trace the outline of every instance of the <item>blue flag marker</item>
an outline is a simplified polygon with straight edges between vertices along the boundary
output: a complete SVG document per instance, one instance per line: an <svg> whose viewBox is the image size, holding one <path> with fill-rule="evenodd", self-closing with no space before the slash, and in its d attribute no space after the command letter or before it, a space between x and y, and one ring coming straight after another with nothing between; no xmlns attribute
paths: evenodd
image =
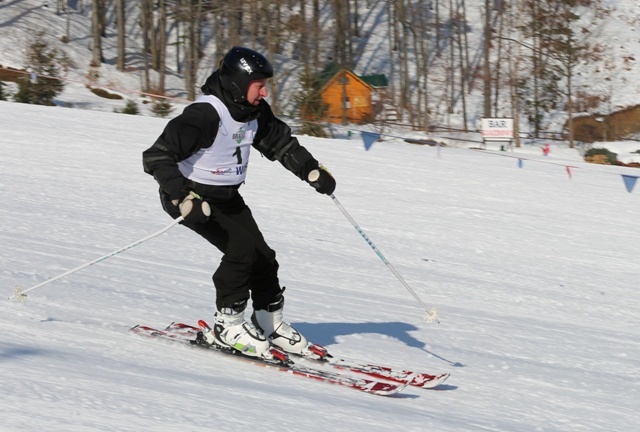
<svg viewBox="0 0 640 432"><path fill-rule="evenodd" d="M369 132L361 132L362 137L364 144L365 150L369 150L373 143L379 140L380 136L380 134L373 133Z"/></svg>
<svg viewBox="0 0 640 432"><path fill-rule="evenodd" d="M638 178L638 176L624 175L622 175L623 180L625 185L628 192L631 193L635 185Z"/></svg>
<svg viewBox="0 0 640 432"><path fill-rule="evenodd" d="M522 159L518 159L518 167L521 168L523 167L523 161Z"/></svg>

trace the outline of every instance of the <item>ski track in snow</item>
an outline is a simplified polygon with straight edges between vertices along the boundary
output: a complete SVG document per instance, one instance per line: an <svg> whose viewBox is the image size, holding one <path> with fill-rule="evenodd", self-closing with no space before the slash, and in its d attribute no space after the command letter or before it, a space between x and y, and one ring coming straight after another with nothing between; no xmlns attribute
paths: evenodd
<svg viewBox="0 0 640 432"><path fill-rule="evenodd" d="M241 363L193 349L130 335L127 329L139 323L161 328L174 320L193 323L212 318L214 297L210 278L221 256L194 234L180 226L123 253L29 293L27 302L0 301L1 431L234 431L238 430L373 431L631 431L639 424L640 319L638 286L639 192L627 193L620 179L621 168L596 168L572 159L573 179L569 180L562 166L526 161L522 169L512 159L459 148L436 149L392 140L376 144L366 153L360 141L299 138L339 181L336 196L380 250L427 304L441 310L441 324L424 323L421 308L326 196L319 195L280 166L254 154L243 193L280 261L282 284L288 287L286 317L311 339L326 346L338 356L453 375L438 391L407 389L399 397L381 398ZM0 214L0 285L8 298L17 283L27 288L155 232L170 222L159 206L156 181L142 172L141 153L160 133L167 120L0 102L0 140L3 147Z"/></svg>

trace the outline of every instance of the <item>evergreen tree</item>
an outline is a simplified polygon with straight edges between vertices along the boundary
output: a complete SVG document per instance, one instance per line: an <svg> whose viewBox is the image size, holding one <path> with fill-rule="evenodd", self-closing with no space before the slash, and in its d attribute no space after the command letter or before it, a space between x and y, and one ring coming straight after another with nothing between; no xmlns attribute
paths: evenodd
<svg viewBox="0 0 640 432"><path fill-rule="evenodd" d="M160 117L165 118L174 111L174 109L170 101L166 99L154 99L152 105L151 110L156 117Z"/></svg>
<svg viewBox="0 0 640 432"><path fill-rule="evenodd" d="M138 115L140 113L138 105L134 100L128 100L126 104L124 109L120 110L118 109L114 109L114 112L119 113L134 115Z"/></svg>
<svg viewBox="0 0 640 432"><path fill-rule="evenodd" d="M51 48L44 39L44 34L41 32L36 34L30 44L28 45L25 60L27 64L26 69L30 71L31 75L21 79L18 83L19 89L14 97L15 101L24 103L46 105L54 105L53 99L60 94L64 88L64 84L61 80L56 78L60 75L62 57L55 48Z"/></svg>

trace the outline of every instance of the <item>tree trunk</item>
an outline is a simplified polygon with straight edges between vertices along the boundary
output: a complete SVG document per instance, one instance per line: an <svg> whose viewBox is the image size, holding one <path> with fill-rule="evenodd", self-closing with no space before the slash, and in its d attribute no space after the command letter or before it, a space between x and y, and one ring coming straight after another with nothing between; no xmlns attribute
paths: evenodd
<svg viewBox="0 0 640 432"><path fill-rule="evenodd" d="M334 39L334 58L337 63L347 68L351 67L351 60L348 53L349 49L348 45L351 38L349 31L348 0L334 0L334 12L336 28L336 33Z"/></svg>
<svg viewBox="0 0 640 432"><path fill-rule="evenodd" d="M397 3L398 17L398 21L402 24L399 42L400 72L400 107L403 113L408 110L411 114L411 85L409 73L409 46L410 25L408 21L408 16L407 5L405 5L404 0L398 0Z"/></svg>
<svg viewBox="0 0 640 432"><path fill-rule="evenodd" d="M125 70L125 43L126 39L125 28L125 17L124 0L116 0L116 14L117 36L117 68L120 72Z"/></svg>
<svg viewBox="0 0 640 432"><path fill-rule="evenodd" d="M574 53L573 48L574 41L573 41L570 33L568 36L568 49L566 66L567 86L567 109L569 133L569 148L574 148L574 130L573 115L574 111L573 90L573 77L574 71L577 61L573 57Z"/></svg>
<svg viewBox="0 0 640 432"><path fill-rule="evenodd" d="M100 4L99 0L92 0L92 11L91 15L92 21L92 56L91 65L94 67L100 67L103 58L102 53L100 19Z"/></svg>
<svg viewBox="0 0 640 432"><path fill-rule="evenodd" d="M450 28L449 43L449 59L450 63L447 78L450 88L450 93L448 99L448 119L449 117L448 125L450 129L450 115L454 113L455 97L455 78L454 74L455 64L455 32ZM452 26L455 18L454 12L453 1L449 0L449 17L450 27Z"/></svg>
<svg viewBox="0 0 640 432"><path fill-rule="evenodd" d="M185 86L188 100L195 100L196 88L197 68L199 63L200 43L200 30L202 10L202 3L193 4L190 0L182 0L189 11L189 20L187 24L187 43L185 69Z"/></svg>
<svg viewBox="0 0 640 432"><path fill-rule="evenodd" d="M319 0L313 0L312 25L313 43L312 41L313 63L314 68L320 68L320 61L319 57L320 51L319 47L320 33L320 9Z"/></svg>
<svg viewBox="0 0 640 432"><path fill-rule="evenodd" d="M310 57L309 53L310 45L308 42L309 38L307 32L309 27L308 26L306 3L305 1L302 1L300 6L301 8L300 13L301 19L299 31L299 37L297 42L300 55L300 59L302 63L304 72L302 73L306 80L310 75L311 71L310 66Z"/></svg>
<svg viewBox="0 0 640 432"><path fill-rule="evenodd" d="M266 20L266 35L267 57L272 59L277 49L278 42L278 27L279 15L278 10L279 6L270 0L265 0L264 4ZM273 111L277 114L279 109L277 85L278 87L278 77L274 76L271 80L271 103Z"/></svg>
<svg viewBox="0 0 640 432"><path fill-rule="evenodd" d="M228 18L229 38L229 48L233 46L241 45L241 32L243 28L242 9L243 0L235 0L226 6L226 13Z"/></svg>
<svg viewBox="0 0 640 432"><path fill-rule="evenodd" d="M485 20L483 54L483 116L487 118L491 117L491 95L492 91L491 86L490 50L491 44L491 13L490 0L485 0Z"/></svg>
<svg viewBox="0 0 640 432"><path fill-rule="evenodd" d="M106 38L107 37L106 30L106 14L107 6L106 1L108 0L100 0L98 1L99 11L99 20L100 34L101 36Z"/></svg>
<svg viewBox="0 0 640 432"><path fill-rule="evenodd" d="M149 54L151 66L151 69L158 71L159 67L158 31L157 31L155 19L154 15L155 0L146 0L148 3L148 21L149 19L148 36L150 45L149 46Z"/></svg>
<svg viewBox="0 0 640 432"><path fill-rule="evenodd" d="M353 20L352 19L353 24L352 31L353 36L358 37L360 37L360 30L358 21L359 17L359 0L353 0L354 8L352 16Z"/></svg>
<svg viewBox="0 0 640 432"><path fill-rule="evenodd" d="M158 74L159 72L157 88L158 93L164 95L165 93L166 67L167 32L166 28L167 26L167 19L166 0L158 0L158 4L159 12L157 29L158 35L158 44L157 48L158 62Z"/></svg>
<svg viewBox="0 0 640 432"><path fill-rule="evenodd" d="M419 19L416 32L414 34L414 38L417 44L416 53L416 64L419 65L418 72L419 99L418 104L420 108L420 113L421 117L420 122L422 128L425 132L429 131L430 122L429 101L429 61L428 57L429 43L429 38L427 12L423 2L419 2L417 12ZM425 37L415 37L416 34L421 35Z"/></svg>
<svg viewBox="0 0 640 432"><path fill-rule="evenodd" d="M464 10L464 3L462 3L462 11L460 11L460 4L456 3L456 29L460 68L459 72L460 78L460 96L462 105L463 125L464 132L467 132L468 125L466 107L466 91L465 89L468 84L469 67L465 53L465 49L466 45L463 40L464 36L464 26L466 25Z"/></svg>
<svg viewBox="0 0 640 432"><path fill-rule="evenodd" d="M441 46L441 32L440 9L440 0L435 0L435 15L434 19L435 23L435 30L436 34L435 36L436 56L440 57L441 51L442 51Z"/></svg>
<svg viewBox="0 0 640 432"><path fill-rule="evenodd" d="M150 38L152 23L152 5L149 3L153 0L142 0L140 5L141 11L140 17L141 21L143 45L143 50L142 54L143 58L143 86L142 90L147 93L150 89L150 80L149 71L151 62L149 58L150 48Z"/></svg>

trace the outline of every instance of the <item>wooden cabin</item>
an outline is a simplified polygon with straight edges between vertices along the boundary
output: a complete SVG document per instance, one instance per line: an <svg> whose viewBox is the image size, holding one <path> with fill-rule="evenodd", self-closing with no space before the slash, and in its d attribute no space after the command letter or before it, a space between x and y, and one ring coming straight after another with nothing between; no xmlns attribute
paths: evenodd
<svg viewBox="0 0 640 432"><path fill-rule="evenodd" d="M327 105L326 116L325 120L334 123L341 123L345 121L351 123L366 123L372 121L381 108L384 96L382 93L388 84L385 75L378 75L358 76L349 70L336 65L332 65L322 72L321 79L323 83L320 90L321 97Z"/></svg>

